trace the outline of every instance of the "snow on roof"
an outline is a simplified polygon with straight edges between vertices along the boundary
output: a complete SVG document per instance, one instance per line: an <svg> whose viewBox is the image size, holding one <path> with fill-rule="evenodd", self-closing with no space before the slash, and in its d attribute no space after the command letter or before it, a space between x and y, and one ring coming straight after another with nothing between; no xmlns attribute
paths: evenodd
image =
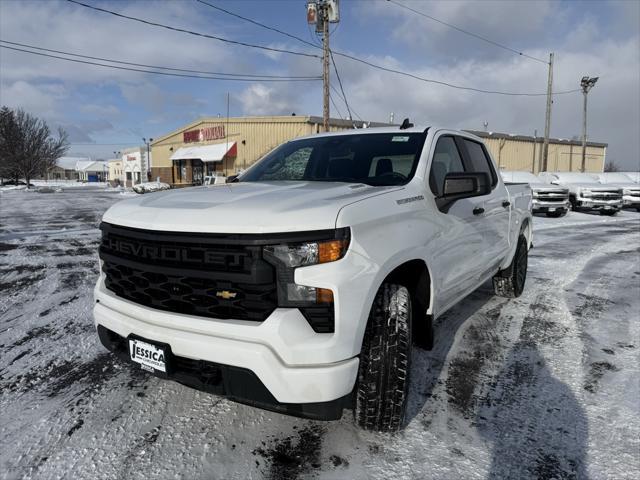
<svg viewBox="0 0 640 480"><path fill-rule="evenodd" d="M85 162L91 162L90 158L84 157L61 157L56 160L56 165L61 168L68 170L75 170L78 162L84 161Z"/></svg>
<svg viewBox="0 0 640 480"><path fill-rule="evenodd" d="M103 161L82 160L77 162L76 167L76 171L81 171L85 172L92 171L102 171L107 168L107 163Z"/></svg>

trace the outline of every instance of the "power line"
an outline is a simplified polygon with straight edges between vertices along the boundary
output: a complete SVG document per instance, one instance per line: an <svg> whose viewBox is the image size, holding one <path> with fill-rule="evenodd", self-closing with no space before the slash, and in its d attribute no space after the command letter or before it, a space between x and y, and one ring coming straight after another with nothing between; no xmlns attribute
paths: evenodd
<svg viewBox="0 0 640 480"><path fill-rule="evenodd" d="M352 118L351 111L348 103L346 95L344 91L341 79L339 75L338 71L333 55L333 54L330 49L329 51L330 57L332 62L337 79L342 93L349 117L350 121Z"/></svg>
<svg viewBox="0 0 640 480"><path fill-rule="evenodd" d="M2 48L31 54L45 57L54 58L71 62L98 66L120 70L137 72L168 76L199 79L210 80L238 81L251 82L282 82L305 81L315 81L319 79L281 79L269 78L265 79L228 77L223 77L196 75L175 73L136 68L105 64L96 62L63 57L55 55L32 51L0 44L0 48Z"/></svg>
<svg viewBox="0 0 640 480"><path fill-rule="evenodd" d="M341 119L345 119L344 118L341 112L335 102L332 96L330 94L329 98L334 108L337 112Z"/></svg>
<svg viewBox="0 0 640 480"><path fill-rule="evenodd" d="M180 28L158 23L143 19L126 15L109 10L94 6L75 0L65 0L68 2L72 3L97 11L110 14L119 17L139 22L145 24L192 35L216 40L227 43L253 48L276 52L308 57L320 58L318 55L307 53L254 44L233 40L217 36L202 33Z"/></svg>
<svg viewBox="0 0 640 480"><path fill-rule="evenodd" d="M406 72L386 67L357 57L349 54L333 50L334 54L389 73L393 73L424 82L445 86L452 88L480 93L508 96L525 96L529 97L546 96L548 93L537 93L507 92L481 89L473 87L463 86L419 76ZM321 47L299 37L261 23L243 16L201 1L204 4L238 18L272 31L284 34L289 37L316 48L321 48ZM566 91L555 92L552 94L559 95L580 92L580 88ZM529 56L515 50L499 45L524 56ZM532 57L532 58L548 65L548 62ZM448 26L458 29L459 28L448 24ZM464 31L464 32L476 36L473 33ZM482 38L483 40L491 42L490 40ZM67 0L71 2L76 0ZM438 22L439 20L434 18Z"/></svg>
<svg viewBox="0 0 640 480"><path fill-rule="evenodd" d="M523 56L528 58L548 65L549 62L527 54L482 36L466 30L419 11L394 0L387 0L387 1L407 10L458 31L465 34L481 40L497 47L507 50L520 56Z"/></svg>
<svg viewBox="0 0 640 480"><path fill-rule="evenodd" d="M341 95L340 91L332 84L330 84L330 87L339 99L340 99L346 104L345 98ZM353 107L354 106L351 106L351 110L353 113L359 120L364 121L363 119Z"/></svg>
<svg viewBox="0 0 640 480"><path fill-rule="evenodd" d="M255 25L275 32L284 35L288 37L299 41L310 46L318 48L318 46L297 36L281 30L277 28L266 25L257 21L240 15L215 5L202 0L195 0L198 2L205 5L239 19L246 21Z"/></svg>
<svg viewBox="0 0 640 480"><path fill-rule="evenodd" d="M294 79L315 80L322 79L318 76L295 76L265 75L249 74L231 73L204 71L143 64L112 59L79 54L57 50L40 47L32 45L9 41L0 39L0 43L4 43L16 46L24 47L37 50L61 54L76 57L103 61L107 62L133 66L190 73L235 77L263 79L283 79L290 80Z"/></svg>

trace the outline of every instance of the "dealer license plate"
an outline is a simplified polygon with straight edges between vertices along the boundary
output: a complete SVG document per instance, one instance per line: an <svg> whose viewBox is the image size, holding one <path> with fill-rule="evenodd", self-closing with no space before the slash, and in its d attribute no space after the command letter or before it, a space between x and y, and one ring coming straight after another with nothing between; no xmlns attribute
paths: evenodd
<svg viewBox="0 0 640 480"><path fill-rule="evenodd" d="M141 365L143 369L151 371L156 370L166 373L166 353L163 348L156 346L152 344L135 339L129 339L129 348L131 360Z"/></svg>
<svg viewBox="0 0 640 480"><path fill-rule="evenodd" d="M604 206L605 211L606 210L609 210L613 208L610 206Z"/></svg>
<svg viewBox="0 0 640 480"><path fill-rule="evenodd" d="M555 207L551 207L547 210L550 212L555 212L556 208Z"/></svg>

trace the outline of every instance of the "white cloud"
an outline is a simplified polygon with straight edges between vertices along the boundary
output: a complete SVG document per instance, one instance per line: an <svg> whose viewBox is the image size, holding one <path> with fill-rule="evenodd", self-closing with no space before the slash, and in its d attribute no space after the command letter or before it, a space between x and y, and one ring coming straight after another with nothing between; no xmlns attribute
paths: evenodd
<svg viewBox="0 0 640 480"><path fill-rule="evenodd" d="M245 115L287 115L296 112L296 101L290 89L286 87L265 86L264 84L257 83L248 86L238 97Z"/></svg>

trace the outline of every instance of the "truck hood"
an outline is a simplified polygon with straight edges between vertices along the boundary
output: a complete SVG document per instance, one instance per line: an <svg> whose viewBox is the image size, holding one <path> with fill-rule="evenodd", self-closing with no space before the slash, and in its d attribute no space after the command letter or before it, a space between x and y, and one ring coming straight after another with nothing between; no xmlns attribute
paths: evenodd
<svg viewBox="0 0 640 480"><path fill-rule="evenodd" d="M570 188L576 189L577 188L584 189L588 189L594 191L607 191L618 190L619 187L612 185L610 186L602 184L596 183L570 183L566 182L557 186L561 187L564 186Z"/></svg>
<svg viewBox="0 0 640 480"><path fill-rule="evenodd" d="M266 233L328 229L335 228L337 216L342 207L367 198L399 190L403 186L374 187L362 184L352 184L337 182L241 182L237 183L179 189L142 195L114 204L103 216L103 222L135 228L152 230L215 233Z"/></svg>
<svg viewBox="0 0 640 480"><path fill-rule="evenodd" d="M557 185L542 183L530 183L531 190L538 192L538 191L551 192L563 192L568 190L567 188L561 185Z"/></svg>

